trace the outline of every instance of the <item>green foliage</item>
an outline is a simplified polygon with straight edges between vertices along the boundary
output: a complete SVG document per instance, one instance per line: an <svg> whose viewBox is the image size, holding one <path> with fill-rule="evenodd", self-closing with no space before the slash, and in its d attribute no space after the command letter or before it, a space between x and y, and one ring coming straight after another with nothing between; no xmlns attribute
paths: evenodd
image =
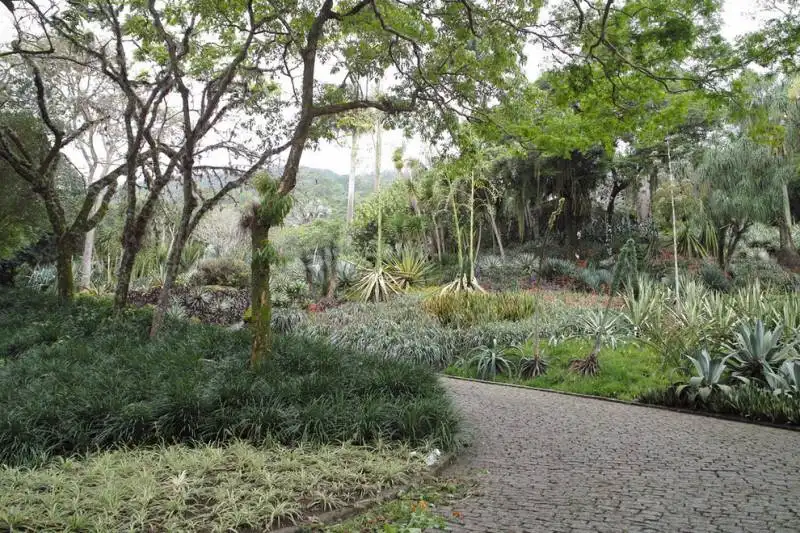
<svg viewBox="0 0 800 533"><path fill-rule="evenodd" d="M283 446L272 444L257 447L241 441L234 441L224 446L198 445L178 445L95 453L86 458L67 458L33 469L8 467L0 469L0 484L7 489L0 493L0 524L11 531L223 531L248 528L264 531L305 521L318 513L351 505L362 498L375 496L396 485L407 483L425 469L424 461L413 458L415 453L403 446L379 446L361 447L338 443L327 446Z"/></svg>
<svg viewBox="0 0 800 533"><path fill-rule="evenodd" d="M702 401L699 397L693 397L677 393L675 387L651 390L641 395L639 401L645 403L701 410L723 415L730 415L752 420L779 424L800 425L800 398L783 394L776 395L767 390L751 385L735 387L728 392L718 390L713 392Z"/></svg>
<svg viewBox="0 0 800 533"><path fill-rule="evenodd" d="M711 290L722 292L728 292L731 288L731 282L727 275L716 264L708 263L704 263L699 270L698 274L703 283Z"/></svg>
<svg viewBox="0 0 800 533"><path fill-rule="evenodd" d="M376 302L386 301L391 295L399 293L400 283L385 266L382 264L376 267L369 267L361 268L362 272L360 280L354 285L354 291L363 302L371 301Z"/></svg>
<svg viewBox="0 0 800 533"><path fill-rule="evenodd" d="M519 375L521 379L532 379L545 374L548 367L548 361L543 357L541 347L541 340L535 337L521 344L516 345L506 349L505 353L510 357L518 358L518 363Z"/></svg>
<svg viewBox="0 0 800 533"><path fill-rule="evenodd" d="M556 280L562 278L574 278L578 276L579 269L574 262L557 258L548 258L543 261L539 270L539 274L543 280Z"/></svg>
<svg viewBox="0 0 800 533"><path fill-rule="evenodd" d="M229 258L216 258L204 260L198 263L196 270L190 277L190 283L197 286L212 285L240 288L245 288L249 285L250 273L248 265L241 261Z"/></svg>
<svg viewBox="0 0 800 533"><path fill-rule="evenodd" d="M731 347L732 366L735 368L737 376L750 380L756 380L764 384L767 378L785 357L784 349L780 342L782 332L780 327L773 330L766 330L764 324L761 320L756 320L754 324L746 322L740 323L736 333L735 342Z"/></svg>
<svg viewBox="0 0 800 533"><path fill-rule="evenodd" d="M695 376L691 377L688 384L678 386L675 392L679 395L686 393L691 397L696 396L705 401L714 391L720 391L723 393L729 393L732 388L724 383L724 374L728 369L727 362L731 356L727 356L720 359L715 359L710 356L708 351L704 349L696 357L686 356L694 366L696 372Z"/></svg>
<svg viewBox="0 0 800 533"><path fill-rule="evenodd" d="M26 464L52 457L126 445L190 442L219 442L239 438L255 443L274 441L286 444L341 442L370 443L381 439L436 443L441 447L452 446L457 420L443 389L432 372L403 361L384 361L300 336L276 337L274 355L255 370L247 368L248 331L231 332L215 327L172 322L157 339L148 340L149 312L135 311L119 318L112 316L110 304L81 299L72 306L58 307L53 300L39 296L31 303L31 293L0 293L0 328L4 362L0 370L0 463ZM22 324L30 329L10 337Z"/></svg>
<svg viewBox="0 0 800 533"><path fill-rule="evenodd" d="M779 395L783 394L792 396L796 396L800 394L800 361L799 359L785 361L777 372L770 372L766 374L767 384L774 394Z"/></svg>
<svg viewBox="0 0 800 533"><path fill-rule="evenodd" d="M14 253L36 241L50 229L46 213L40 198L33 191L31 185L15 172L6 161L0 158L0 187L4 191L0 198L0 259L12 258ZM2 112L0 116L0 128L10 128L25 147L26 151L42 158L49 148L49 142L41 122L36 116L25 113L12 113Z"/></svg>
<svg viewBox="0 0 800 533"><path fill-rule="evenodd" d="M486 380L493 380L499 375L511 375L513 372L513 367L511 362L506 356L506 350L498 346L494 339L491 347L478 347L471 351L459 364L462 368L469 369L474 369L478 378Z"/></svg>
<svg viewBox="0 0 800 533"><path fill-rule="evenodd" d="M545 374L532 379L520 379L516 376L498 376L496 380L512 382L535 387L628 400L632 400L649 390L668 386L670 382L669 374L664 369L657 351L643 343L620 343L615 350L608 347L602 348L599 356L603 362L602 372L592 376L582 376L569 370L569 366L576 356L584 353L592 347L592 342L584 339L572 339L547 348L548 361L549 365ZM474 369L469 371L454 365L447 369L445 373L467 377L476 377Z"/></svg>
<svg viewBox="0 0 800 533"><path fill-rule="evenodd" d="M406 289L417 286L423 283L430 272L432 268L424 254L420 249L409 246L402 246L399 250L395 251L388 256L386 260L387 268L389 272L397 281L399 288Z"/></svg>
<svg viewBox="0 0 800 533"><path fill-rule="evenodd" d="M527 293L477 293L455 292L436 295L428 298L423 303L423 308L429 313L437 318L442 325L456 328L472 326L483 323L501 321L518 321L533 315L536 308L536 297Z"/></svg>

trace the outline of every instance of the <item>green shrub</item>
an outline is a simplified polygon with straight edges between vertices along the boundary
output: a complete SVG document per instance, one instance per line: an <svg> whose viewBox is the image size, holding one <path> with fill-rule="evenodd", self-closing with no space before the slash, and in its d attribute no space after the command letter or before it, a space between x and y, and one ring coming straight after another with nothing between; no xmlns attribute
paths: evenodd
<svg viewBox="0 0 800 533"><path fill-rule="evenodd" d="M273 439L284 444L341 442L369 443L377 440L432 441L444 448L452 444L457 419L449 402L434 373L411 363L384 360L355 353L318 340L296 336L277 336L272 359L257 371L246 368L250 339L247 331L234 332L211 326L169 320L159 338L148 340L149 313L140 309L115 319L107 306L84 302L61 308L51 299L47 308L26 305L19 295L0 294L0 332L9 332L7 322L56 322L56 342L22 344L17 338L14 356L0 366L0 463L25 464L56 456L120 446L185 442L219 442L237 438L256 443Z"/></svg>
<svg viewBox="0 0 800 533"><path fill-rule="evenodd" d="M784 270L781 266L770 260L766 260L758 258L742 258L734 261L731 265L731 273L735 286L740 287L746 287L751 285L758 279L762 286L769 287L775 290L789 292L800 290L800 278L797 274Z"/></svg>
<svg viewBox="0 0 800 533"><path fill-rule="evenodd" d="M728 292L731 287L731 282L727 275L715 264L710 263L704 263L700 268L698 272L700 278L706 287L712 290L720 292Z"/></svg>
<svg viewBox="0 0 800 533"><path fill-rule="evenodd" d="M652 390L641 395L638 400L643 403L700 410L718 414L736 416L752 420L781 424L800 425L800 397L782 394L776 395L769 391L752 385L735 387L727 393L721 390L716 390L704 400L697 396L689 396L682 394L674 387Z"/></svg>
<svg viewBox="0 0 800 533"><path fill-rule="evenodd" d="M437 318L442 325L456 327L466 327L483 323L499 321L518 321L533 315L536 307L536 297L527 293L483 293L449 292L431 297L423 302L424 309Z"/></svg>
<svg viewBox="0 0 800 533"><path fill-rule="evenodd" d="M578 275L578 267L572 261L556 258L547 258L542 263L539 269L539 274L542 279L550 281L562 278L575 279Z"/></svg>
<svg viewBox="0 0 800 533"><path fill-rule="evenodd" d="M242 261L228 258L216 258L204 260L198 263L196 270L190 278L190 284L198 286L215 285L239 288L246 288L250 282L250 270L247 264Z"/></svg>

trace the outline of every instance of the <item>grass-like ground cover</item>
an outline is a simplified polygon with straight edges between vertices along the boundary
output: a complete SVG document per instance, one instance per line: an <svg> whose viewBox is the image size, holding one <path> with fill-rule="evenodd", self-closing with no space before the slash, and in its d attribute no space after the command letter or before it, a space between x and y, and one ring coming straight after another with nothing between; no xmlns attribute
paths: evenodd
<svg viewBox="0 0 800 533"><path fill-rule="evenodd" d="M89 457L58 460L37 468L0 468L0 531L159 531L182 532L211 531L262 531L303 521L322 512L339 508L374 495L390 487L407 483L426 469L420 454L413 455L408 447L334 445L286 447L278 445L253 446L240 440L221 446L202 445L194 448L180 445L122 450L93 454Z"/></svg>
<svg viewBox="0 0 800 533"><path fill-rule="evenodd" d="M543 356L549 364L545 374L532 379L523 379L515 371L518 367L518 358L509 357L512 367L512 373L496 375L495 381L514 383L541 388L627 400L632 400L649 390L666 387L671 383L669 373L663 366L661 358L651 347L641 343L620 343L615 348L607 347L602 349L599 356L600 372L592 376L580 375L570 370L569 365L572 360L584 357L592 350L592 343L587 340L578 339L564 341L554 346L542 345ZM476 368L453 364L444 371L449 375L473 378L477 377Z"/></svg>

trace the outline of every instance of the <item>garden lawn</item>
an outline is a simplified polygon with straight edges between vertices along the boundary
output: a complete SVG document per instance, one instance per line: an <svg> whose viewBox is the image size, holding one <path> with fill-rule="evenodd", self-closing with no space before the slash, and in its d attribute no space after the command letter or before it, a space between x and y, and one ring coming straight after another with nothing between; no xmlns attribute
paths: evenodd
<svg viewBox="0 0 800 533"><path fill-rule="evenodd" d="M181 445L97 453L88 457L61 460L36 468L0 468L0 531L168 531L172 532L266 530L308 520L310 515L339 508L374 495L392 486L406 483L424 471L423 453L414 455L406 446L357 447L349 445L285 447L273 444L257 447L235 440L228 445L188 447Z"/></svg>
<svg viewBox="0 0 800 533"><path fill-rule="evenodd" d="M515 383L533 387L626 400L633 400L649 390L663 388L669 385L671 381L667 371L663 367L660 356L649 346L638 343L619 343L615 349L608 347L603 348L599 356L600 372L594 376L583 376L568 369L571 360L585 357L591 351L592 343L587 340L566 340L553 347L542 343L543 354L549 364L546 374L533 379L520 379L516 372L518 360L512 358L513 370L511 375L498 375L495 381ZM477 374L475 368L466 368L454 363L445 370L446 375L475 378Z"/></svg>

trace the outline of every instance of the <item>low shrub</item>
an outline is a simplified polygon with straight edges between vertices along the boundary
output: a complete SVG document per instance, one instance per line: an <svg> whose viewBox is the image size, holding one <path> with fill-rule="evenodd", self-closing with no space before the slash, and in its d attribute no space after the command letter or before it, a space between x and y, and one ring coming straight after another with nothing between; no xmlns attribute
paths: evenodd
<svg viewBox="0 0 800 533"><path fill-rule="evenodd" d="M239 288L246 288L250 282L250 270L247 264L242 261L228 258L215 258L213 259L207 259L199 262L195 271L190 278L190 284L197 286L214 285Z"/></svg>
<svg viewBox="0 0 800 533"><path fill-rule="evenodd" d="M109 305L83 301L71 306L59 307L53 299L46 308L26 305L19 295L0 293L0 331L8 333L8 324L24 320L45 330L55 329L46 342L14 340L14 357L8 357L8 342L3 339L7 357L0 367L0 462L12 465L37 462L49 457L131 445L189 442L220 442L238 438L255 443L272 440L284 444L341 442L368 443L378 440L431 441L444 448L453 444L457 420L448 398L432 372L408 362L382 360L301 336L277 336L272 358L257 371L248 368L249 332L170 320L157 339L148 340L149 312L137 309L120 317L111 316Z"/></svg>
<svg viewBox="0 0 800 533"><path fill-rule="evenodd" d="M739 258L732 262L730 269L734 285L738 287L747 287L752 285L758 279L762 286L785 292L793 292L800 291L800 275L785 270L775 262L758 258Z"/></svg>
<svg viewBox="0 0 800 533"><path fill-rule="evenodd" d="M454 327L466 327L478 324L497 321L518 321L533 315L536 307L536 297L528 293L480 293L450 292L428 298L423 303L423 308L438 319L442 325Z"/></svg>
<svg viewBox="0 0 800 533"><path fill-rule="evenodd" d="M741 417L750 420L768 422L777 424L800 425L800 397L785 395L777 395L767 390L751 385L735 387L727 392L717 389L704 400L699 397L679 393L678 389L674 386L645 392L637 400L643 403L705 411L718 414Z"/></svg>
<svg viewBox="0 0 800 533"><path fill-rule="evenodd" d="M557 280L562 278L573 279L577 277L579 268L574 262L562 259L554 258L547 258L542 263L539 269L539 275L543 280L552 281Z"/></svg>
<svg viewBox="0 0 800 533"><path fill-rule="evenodd" d="M716 264L710 263L704 263L700 268L698 272L699 277L707 288L719 292L727 292L731 289L732 283L728 276Z"/></svg>

